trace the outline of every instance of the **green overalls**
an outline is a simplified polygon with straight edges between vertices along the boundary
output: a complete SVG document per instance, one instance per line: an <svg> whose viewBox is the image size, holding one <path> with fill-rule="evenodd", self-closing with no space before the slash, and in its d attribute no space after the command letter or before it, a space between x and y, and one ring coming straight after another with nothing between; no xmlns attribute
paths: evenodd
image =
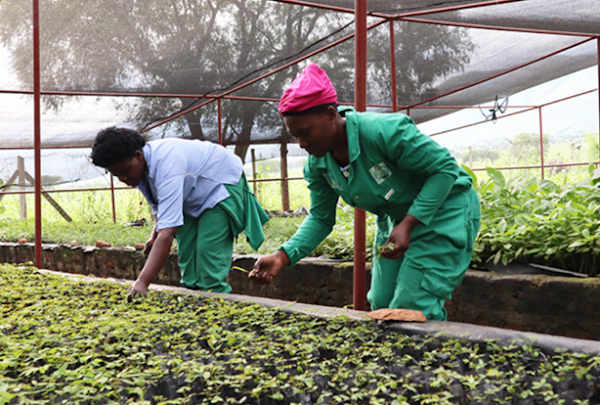
<svg viewBox="0 0 600 405"><path fill-rule="evenodd" d="M244 231L250 245L253 249L257 250L264 240L262 225L268 221L269 217L260 205L249 187L243 173L238 185L224 185L230 196L211 209L205 211L197 218L184 213L184 224L178 228L176 236L178 247L178 261L181 272L181 284L186 287L206 291L226 293L231 292L231 286L227 283L227 279L231 265L234 237Z"/></svg>
<svg viewBox="0 0 600 405"><path fill-rule="evenodd" d="M375 245L383 245L394 227L409 213L422 223L412 232L408 249L401 258L394 260L378 257L374 247L371 287L367 296L372 309L387 308L403 308L421 310L428 319L445 320L447 315L444 305L454 289L459 285L471 260L473 244L479 228L480 218L479 198L472 186L472 179L456 162L448 150L418 131L411 118L400 114L358 113L347 107L340 107L339 112L345 117L350 162L348 178L341 172L340 167L329 152L322 159L310 155L303 170L311 195L310 214L292 238L280 248L288 254L292 265L312 252L331 231L335 221L336 203L340 195L347 204L377 214L377 229Z"/></svg>

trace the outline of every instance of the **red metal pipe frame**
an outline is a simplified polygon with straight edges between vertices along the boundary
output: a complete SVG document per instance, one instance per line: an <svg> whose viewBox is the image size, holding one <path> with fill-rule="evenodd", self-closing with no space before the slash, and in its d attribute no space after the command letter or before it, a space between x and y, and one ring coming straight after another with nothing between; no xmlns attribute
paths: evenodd
<svg viewBox="0 0 600 405"><path fill-rule="evenodd" d="M355 14L355 10L347 8L316 3L307 1L295 0L270 0L275 2L282 3L303 6L322 9L333 11ZM372 12L367 11L367 15L375 17L385 18L390 17L384 14L380 13Z"/></svg>
<svg viewBox="0 0 600 405"><path fill-rule="evenodd" d="M489 122L488 120L484 120L464 125L446 130L437 132L435 133L429 134L430 137L437 136L447 133L466 128ZM532 108L504 115L500 117L497 117L497 120L509 117L515 115L535 110L538 107L532 107Z"/></svg>
<svg viewBox="0 0 600 405"><path fill-rule="evenodd" d="M538 108L547 106L591 93L599 91L599 89L594 89L579 93L542 104L536 105L510 105L506 108L513 109L519 108L523 110L498 117L497 119L505 118L514 115L530 111ZM466 105L452 105L450 106L416 106L412 108L419 109L463 109L492 108L493 106L488 106L484 105L480 106ZM484 123L489 121L484 120L431 134L428 136L435 136ZM280 143L280 140L269 140L271 141L251 142L232 142L227 145L244 145ZM91 147L91 145L86 146L46 146L41 149L82 149ZM17 148L0 146L0 150L26 150L33 149L33 147L21 147ZM346 105L351 105L351 103L339 103ZM391 107L388 105L382 105L382 107ZM251 97L244 97L250 99L254 99ZM296 143L290 140L289 143ZM367 105L371 107L376 105ZM409 109L406 114L409 115ZM599 69L599 77L600 75L600 67Z"/></svg>
<svg viewBox="0 0 600 405"><path fill-rule="evenodd" d="M576 43L560 49L556 51L533 60L503 71L475 82L436 96L430 98L408 106L404 106L403 108L410 109L415 107L435 100L461 91L512 72L527 66L556 55L563 52L583 44L592 40L592 38L587 38L583 40Z"/></svg>
<svg viewBox="0 0 600 405"><path fill-rule="evenodd" d="M600 161L595 162L582 162L574 163L552 164L544 165L544 168L563 167L582 166L586 166L592 164L599 165ZM534 169L539 169L543 166L539 165L531 165L527 166L512 166L496 167L493 169L500 170L511 170ZM471 170L476 171L483 171L487 170L487 167L483 168L471 168Z"/></svg>
<svg viewBox="0 0 600 405"><path fill-rule="evenodd" d="M123 190L136 190L136 187L128 187L122 186L120 187L115 187L112 189L107 187L101 188L70 189L52 190L42 190L41 193L44 194L62 193L77 192L100 191ZM246 180L250 183L255 182L270 182L275 181L279 182L283 180L293 181L298 180L306 180L302 177L291 177L285 178L277 177L279 178L255 179L250 179ZM4 191L0 193L0 194L5 195L11 195L34 194L36 191Z"/></svg>
<svg viewBox="0 0 600 405"><path fill-rule="evenodd" d="M543 34L569 36L580 36L594 38L600 37L600 34L552 30L533 29L513 27L488 25L486 24L480 24L457 22L452 22L440 20L420 18L415 18L410 16L408 17L397 17L398 20L420 23L440 25L462 27L466 28L485 29L500 31L506 31L528 33Z"/></svg>
<svg viewBox="0 0 600 405"><path fill-rule="evenodd" d="M452 6L418 11L395 14L389 14L367 11L367 15L374 17L389 19L390 18L398 19L404 17L430 14L474 8L497 5L516 2L525 0L491 0L489 1ZM305 1L295 0L271 0L277 2L304 6L329 10L334 11L350 13L354 13L357 11L351 9Z"/></svg>
<svg viewBox="0 0 600 405"><path fill-rule="evenodd" d="M34 162L35 204L35 267L42 268L42 228L41 205L41 116L40 55L40 38L39 15L39 0L33 0L33 69L34 101Z"/></svg>
<svg viewBox="0 0 600 405"><path fill-rule="evenodd" d="M230 95L219 97L219 95L213 95L175 94L166 93L162 94L146 93L116 93L94 92L48 91L41 91L42 95L82 96L102 97L104 96L113 97L128 97L133 96L142 98L146 97L179 98L199 98L224 99L269 102L279 102L280 100L276 98L272 98L248 96L234 96ZM460 105L450 105L446 106L416 106L412 108L437 109L453 109L478 108L478 106ZM34 92L23 90L0 90L0 93L32 95ZM393 108L393 105L387 104L367 104L367 107L389 108ZM525 108L531 106L523 105L509 105L508 108ZM57 146L56 148L77 148L81 146ZM339 102L340 105L354 105L354 103L348 102ZM482 104L481 108L491 108L495 106L483 106Z"/></svg>
<svg viewBox="0 0 600 405"><path fill-rule="evenodd" d="M583 35L598 39L598 46L599 62L600 60L600 37L596 34L579 34L568 32L550 31L532 30L507 27L498 27L481 25L479 26L463 24L458 24L436 21L434 20L414 19L409 16L414 15L418 15L429 14L446 11L478 7L489 5L496 5L502 3L508 3L520 0L508 0L504 1L500 0L472 4L463 6L458 6L411 13L398 14L394 18L400 19L408 21L412 20L416 22L430 23L446 25L469 26L473 28L487 28L499 30L507 29L505 30L524 32L549 33L553 33L563 35ZM39 86L39 5L37 0L34 0L34 86L34 96L36 96L36 102L37 106L36 111L39 115L39 99L41 94ZM309 56L300 59L269 73L266 74L226 93L220 95L219 99L224 97L228 94L241 88L251 84L278 71L313 55L313 52ZM41 261L41 224L36 224L36 239L40 239L40 263ZM355 0L355 13L363 12L361 8L361 0ZM38 192L36 196L36 203L39 198L39 203L36 208L41 207L41 193ZM39 142L40 125L38 124L34 134L37 132L38 137L37 141ZM39 181L40 173L37 173L39 169L39 164L36 168L36 175L37 182ZM40 155L40 149L39 145L36 145L36 155ZM288 1L281 1L279 2L296 3L300 3L302 2L286 0ZM141 94L135 94L129 93L125 96L141 96ZM366 8L366 4L364 4L365 11L364 9L365 22L367 13ZM407 107L407 110L417 107L417 105ZM328 48L326 47L315 52L316 53L323 51ZM36 57L37 59L37 80L35 80L36 76ZM318 6L314 4L305 3L308 6ZM39 121L41 114L33 120ZM203 105L199 105L192 109L200 108ZM432 100L427 100L418 104L422 104ZM449 93L436 97L439 98L451 93ZM377 23L368 28L379 25L379 23ZM599 64L599 79L600 77L600 62ZM334 9L331 7L321 7L325 8ZM189 95L184 95L182 96L193 97ZM105 93L102 95L109 95L109 93ZM157 96L167 96L165 95L154 95ZM171 117L172 120L178 117ZM341 9L337 11L346 11ZM37 50L36 47L36 39L37 41ZM481 83L480 82L473 84L473 85ZM455 90L460 92L461 89ZM208 102L214 101L214 97L213 99ZM37 84L37 92L35 91ZM182 115L188 112L183 112ZM146 97L148 94L144 94ZM40 156L37 156L38 160Z"/></svg>
<svg viewBox="0 0 600 405"><path fill-rule="evenodd" d="M540 107L539 109L538 107L539 114L539 118L540 138L540 149L541 169L541 178L543 179L545 178L544 163L544 158L543 137L543 133L542 112L542 107Z"/></svg>
<svg viewBox="0 0 600 405"><path fill-rule="evenodd" d="M367 0L355 0L355 107L358 112L366 111L367 81ZM361 209L355 208L354 229L354 254L353 291L353 302L355 310L366 310L366 272L365 267L366 257L365 253L366 245L366 218L365 211Z"/></svg>
<svg viewBox="0 0 600 405"><path fill-rule="evenodd" d="M395 39L394 24L394 20L389 20L390 38L390 51L391 63L390 67L391 73L392 102L392 112L398 112L397 95L396 67L395 48Z"/></svg>
<svg viewBox="0 0 600 405"><path fill-rule="evenodd" d="M218 142L221 146L223 144L222 133L222 110L221 99L219 98L217 103L218 117Z"/></svg>
<svg viewBox="0 0 600 405"><path fill-rule="evenodd" d="M43 194L80 192L99 191L111 191L111 188L87 188L85 189L73 189L51 190L41 190L42 195ZM282 180L293 181L306 180L302 177L289 177L285 178L277 177L278 178L255 179L248 179L248 183L273 182L281 182ZM594 162L583 162L573 163L551 164L545 164L544 168L562 167L583 166L594 164L598 165L600 161ZM542 165L531 165L527 166L511 166L495 167L496 170L511 170L534 169L540 169ZM35 194L35 191L2 191L0 194L7 195ZM123 187L114 187L114 190L135 190L135 188L122 186ZM482 168L470 168L474 171L484 171L488 168L484 167Z"/></svg>
<svg viewBox="0 0 600 405"><path fill-rule="evenodd" d="M592 89L584 92L569 96L539 105L530 106L520 111L515 112L504 115L496 118L497 120L509 117L515 115L527 112L543 107L551 105L574 98L582 96L600 90L596 89ZM474 126L488 122L488 120L483 120L449 129L428 135L431 136L437 136L446 133L452 132L456 130L462 129Z"/></svg>

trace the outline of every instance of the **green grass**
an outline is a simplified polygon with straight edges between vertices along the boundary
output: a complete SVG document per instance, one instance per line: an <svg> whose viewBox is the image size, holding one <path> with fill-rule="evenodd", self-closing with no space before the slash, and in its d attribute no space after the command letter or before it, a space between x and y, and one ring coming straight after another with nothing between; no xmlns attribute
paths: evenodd
<svg viewBox="0 0 600 405"><path fill-rule="evenodd" d="M92 223L74 222L68 223L64 221L52 222L44 221L42 225L42 241L45 243L69 243L75 240L81 245L95 245L96 240L101 240L109 242L114 246L132 246L136 243L142 243L146 241L150 235L151 230L151 226L141 227L126 227L120 224L104 223ZM25 238L30 242L34 241L35 233L34 222L31 218L25 221L18 220L2 219L0 222L0 241L16 242L21 238Z"/></svg>
<svg viewBox="0 0 600 405"><path fill-rule="evenodd" d="M282 210L281 186L281 182L277 181L271 181L256 184L256 195L261 205L267 210ZM293 211L303 207L307 209L310 207L310 197L305 180L289 180L288 184L290 209ZM302 169L298 168L288 171L288 177L303 177ZM259 173L256 174L258 179L277 178L278 174L272 173Z"/></svg>
<svg viewBox="0 0 600 405"><path fill-rule="evenodd" d="M42 228L42 239L44 243L69 243L75 239L80 245L95 245L96 240L101 240L109 242L114 246L132 246L136 243L143 243L149 238L152 228L152 224L142 227L126 227L120 224L104 223L91 223L56 221L44 221ZM234 253L241 254L255 253L264 254L271 253L277 249L293 235L305 217L293 217L287 218L273 217L264 227L265 241L256 253L247 243L243 233L239 235L234 245ZM353 233L353 216L351 207L338 207L338 216L339 220L330 236L317 248L314 254L318 256L323 255L334 258L348 258L352 256L353 245L347 241L352 241ZM30 219L26 221L7 219L0 219L0 241L15 242L24 237L32 243L35 235L34 221ZM370 226L367 239L369 247L372 243L374 227ZM373 222L375 217L369 216L369 221Z"/></svg>

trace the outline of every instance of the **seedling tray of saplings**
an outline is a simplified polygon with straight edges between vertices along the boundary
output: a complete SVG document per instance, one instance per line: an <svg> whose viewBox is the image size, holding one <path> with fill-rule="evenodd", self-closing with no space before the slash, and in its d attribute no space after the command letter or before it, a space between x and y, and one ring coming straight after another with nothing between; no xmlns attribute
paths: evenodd
<svg viewBox="0 0 600 405"><path fill-rule="evenodd" d="M442 404L600 404L600 356L562 351L545 353L533 347L500 346L492 342L480 343L404 335L383 324L339 318L325 320L249 304L195 296L179 296L164 292L151 292L147 297L127 302L124 286L105 282L89 283L41 273L30 267L0 265L0 404Z"/></svg>

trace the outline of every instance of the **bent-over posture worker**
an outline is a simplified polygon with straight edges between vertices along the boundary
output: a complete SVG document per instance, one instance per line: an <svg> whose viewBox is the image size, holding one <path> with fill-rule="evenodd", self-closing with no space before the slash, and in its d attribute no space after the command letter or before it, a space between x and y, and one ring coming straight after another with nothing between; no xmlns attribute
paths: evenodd
<svg viewBox="0 0 600 405"><path fill-rule="evenodd" d="M337 106L337 94L325 72L315 64L309 64L281 97L279 108L286 129L310 155L304 167L304 177L307 181L311 200L310 214L290 240L274 253L260 258L250 276L266 282L273 280L285 265L291 265L311 253L330 232L335 222L336 204L340 195L346 203L377 215L377 226L368 299L373 310L384 308L401 308L419 310L429 319L444 320L448 317L443 304L462 280L471 259L473 246L480 222L479 198L472 186L472 178L461 168L447 150L419 131L409 117L401 114L359 113L351 108ZM389 246L378 251L377 246Z"/></svg>
<svg viewBox="0 0 600 405"><path fill-rule="evenodd" d="M205 141L170 138L147 142L137 131L124 128L111 127L100 132L95 139L91 155L94 164L105 168L124 183L138 188L148 201L156 218L153 231L143 250L149 255L136 281L129 289L130 295L145 294L151 281L155 278L166 261L175 237L178 245L178 261L181 272L181 285L193 289L226 293L232 291L227 279L231 264L234 237L244 231L252 248L257 249L264 240L262 225L268 221L268 217L249 188L240 158L222 146Z"/></svg>

